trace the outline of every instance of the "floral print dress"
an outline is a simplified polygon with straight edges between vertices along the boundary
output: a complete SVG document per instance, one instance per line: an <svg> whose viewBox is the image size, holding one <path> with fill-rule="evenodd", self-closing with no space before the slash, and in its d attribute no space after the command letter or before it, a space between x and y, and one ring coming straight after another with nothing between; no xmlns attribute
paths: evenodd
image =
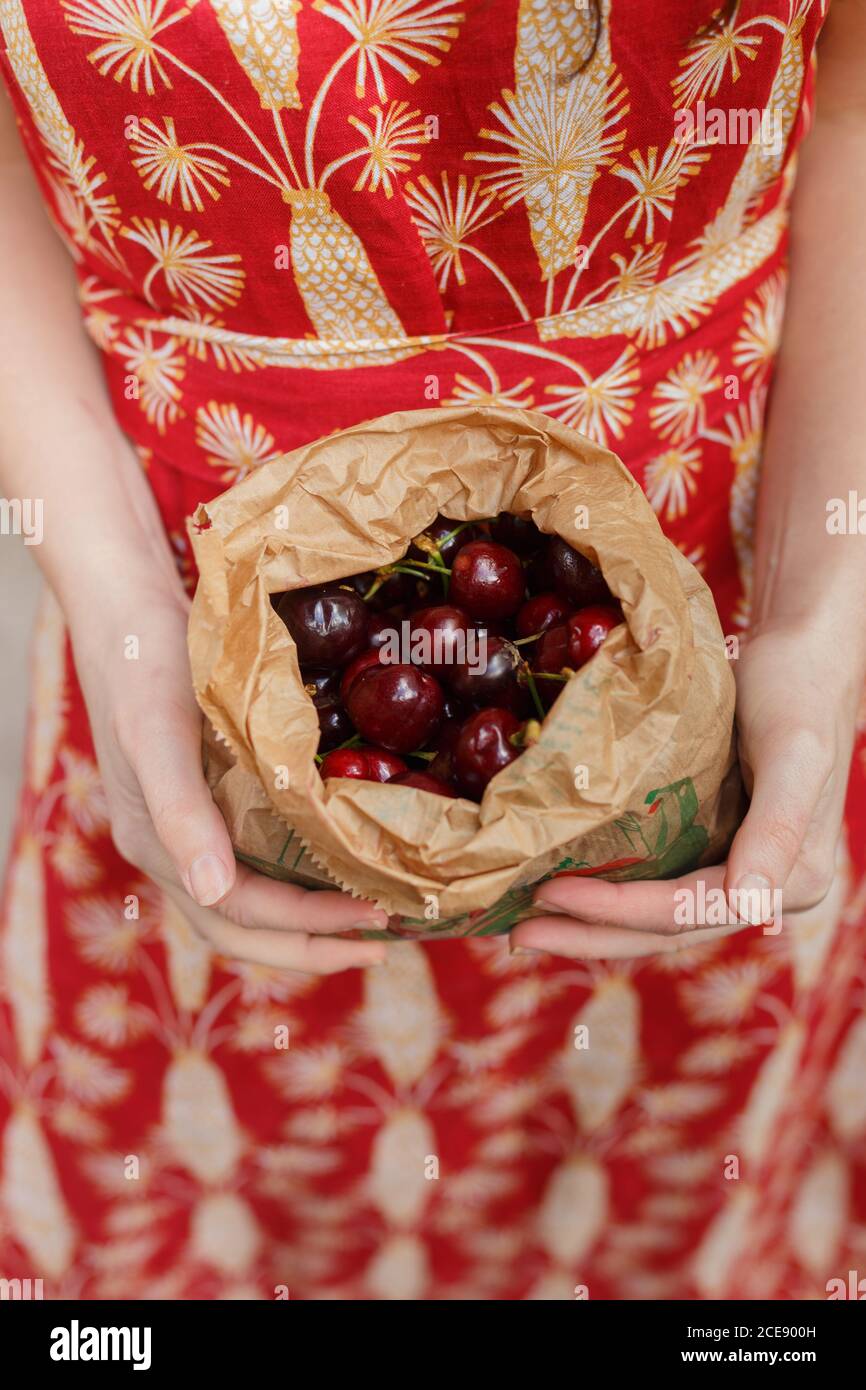
<svg viewBox="0 0 866 1390"><path fill-rule="evenodd" d="M50 215L76 267L84 326L100 349L119 424L136 445L183 572L193 582L183 520L196 506L278 453L389 410L488 401L542 410L616 451L643 486L667 533L707 578L727 634L748 624L753 513L765 406L783 317L788 209L799 143L808 125L822 0L743 0L716 13L710 0L49 0L0 0L1 66ZM509 955L505 940L393 944L385 968L319 980L215 958L180 914L114 852L85 714L57 605L48 597L36 633L26 775L0 925L0 1273L44 1278L46 1296L89 1298L574 1299L818 1297L864 1257L866 1211L864 746L857 742L849 795L846 852L830 897L771 937L755 931L646 961L587 964ZM573 1046L579 1024L590 1027L592 1048ZM775 138L752 138L762 112Z"/></svg>

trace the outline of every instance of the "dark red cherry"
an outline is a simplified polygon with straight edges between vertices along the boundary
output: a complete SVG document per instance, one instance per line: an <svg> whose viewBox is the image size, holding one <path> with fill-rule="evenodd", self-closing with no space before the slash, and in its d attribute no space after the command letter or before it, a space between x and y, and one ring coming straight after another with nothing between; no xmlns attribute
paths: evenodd
<svg viewBox="0 0 866 1390"><path fill-rule="evenodd" d="M391 785L402 785L450 798L457 797L457 792L443 780L427 772L419 771L414 771L402 774L392 779Z"/></svg>
<svg viewBox="0 0 866 1390"><path fill-rule="evenodd" d="M559 536L551 536L545 547L552 580L552 586L575 607L603 603L610 598L610 592L602 574L588 559Z"/></svg>
<svg viewBox="0 0 866 1390"><path fill-rule="evenodd" d="M454 761L458 785L464 794L479 801L489 781L518 757L521 751L510 740L521 728L520 722L509 710L500 708L487 708L470 717L462 727L454 752Z"/></svg>
<svg viewBox="0 0 866 1390"><path fill-rule="evenodd" d="M368 647L378 650L388 641L395 628L399 626L394 616L387 612L374 611L369 614L367 637Z"/></svg>
<svg viewBox="0 0 866 1390"><path fill-rule="evenodd" d="M568 620L570 639L569 645L571 658L569 664L576 669L588 661L601 645L609 633L624 621L621 611L611 606L596 605L581 609Z"/></svg>
<svg viewBox="0 0 866 1390"><path fill-rule="evenodd" d="M407 553L407 558L431 562L430 548L436 548L445 565L450 567L459 549L480 535L479 527L471 523L466 524L439 515L429 525L418 539L410 547ZM457 531L457 535L452 534Z"/></svg>
<svg viewBox="0 0 866 1390"><path fill-rule="evenodd" d="M525 598L525 578L520 560L513 551L488 539L472 541L460 548L453 562L449 594L450 601L463 608L477 618L495 620L509 617L517 611Z"/></svg>
<svg viewBox="0 0 866 1390"><path fill-rule="evenodd" d="M339 672L331 670L305 670L301 673L305 691L312 698L318 696L337 695L339 691L340 679Z"/></svg>
<svg viewBox="0 0 866 1390"><path fill-rule="evenodd" d="M502 637L491 636L480 645L474 660L457 664L448 675L451 691L468 704L477 708L494 705L520 713L525 706L526 692L518 681L518 674L522 661L519 650L510 642Z"/></svg>
<svg viewBox="0 0 866 1390"><path fill-rule="evenodd" d="M461 723L470 712L464 703L446 690L443 708L443 729L449 721Z"/></svg>
<svg viewBox="0 0 866 1390"><path fill-rule="evenodd" d="M372 670L353 685L348 697L348 709L352 722L365 739L392 751L404 753L423 747L440 722L444 700L441 688L432 677L412 666L399 664L383 666L380 670Z"/></svg>
<svg viewBox="0 0 866 1390"><path fill-rule="evenodd" d="M547 592L538 594L528 599L519 610L516 617L516 629L518 638L525 638L546 631L550 628L564 622L571 611L569 604L555 593Z"/></svg>
<svg viewBox="0 0 866 1390"><path fill-rule="evenodd" d="M357 656L346 666L339 687L341 699L346 702L349 691L356 680L372 669L377 668L380 664L380 652L376 649L368 649Z"/></svg>
<svg viewBox="0 0 866 1390"><path fill-rule="evenodd" d="M318 752L327 752L348 740L354 734L354 728L345 708L337 696L330 695L314 698L313 702L317 712L320 730Z"/></svg>
<svg viewBox="0 0 866 1390"><path fill-rule="evenodd" d="M410 621L410 634L412 662L428 673L446 680L450 669L466 658L469 649L477 640L474 633L469 641L470 620L463 610L449 603L423 608L412 614Z"/></svg>
<svg viewBox="0 0 866 1390"><path fill-rule="evenodd" d="M290 591L281 597L278 612L296 643L299 662L303 665L332 668L342 666L360 651L365 644L367 627L367 610L362 598L348 589L335 588L326 592Z"/></svg>
<svg viewBox="0 0 866 1390"><path fill-rule="evenodd" d="M490 532L495 541L509 548L521 556L529 556L537 550L544 539L544 535L538 529L533 521L507 512L499 514L491 524Z"/></svg>
<svg viewBox="0 0 866 1390"><path fill-rule="evenodd" d="M459 720L451 719L443 722L434 740L436 755L429 763L427 770L430 774L448 782L454 781L454 752L464 719Z"/></svg>
<svg viewBox="0 0 866 1390"><path fill-rule="evenodd" d="M366 756L362 750L348 748L344 749L338 748L327 753L320 766L320 775L325 780L332 777L345 777L364 780L369 779L369 768Z"/></svg>

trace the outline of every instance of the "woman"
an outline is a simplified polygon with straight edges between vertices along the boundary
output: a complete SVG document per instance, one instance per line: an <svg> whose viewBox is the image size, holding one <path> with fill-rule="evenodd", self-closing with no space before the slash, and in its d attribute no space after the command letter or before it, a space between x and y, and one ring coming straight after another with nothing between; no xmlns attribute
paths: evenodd
<svg viewBox="0 0 866 1390"><path fill-rule="evenodd" d="M826 505L862 485L864 191L866 4L836 0L821 46L816 121L803 150L789 243L789 205L798 151L812 117L821 0L655 0L651 4L432 0L199 3L188 0L0 0L5 72L23 142L64 249L45 222L14 130L4 132L1 441L5 494L45 502L41 565L53 591L38 633L27 775L6 898L2 1272L42 1275L51 1296L384 1298L825 1297L826 1281L856 1265L855 1224L864 1218L863 1148L864 810L862 744L854 745L864 663L862 540L827 532ZM438 401L501 401L545 411L616 450L643 485L667 532L706 575L727 634L739 634L738 715L752 804L726 863L704 873L707 887L768 886L783 892L785 927L776 935L742 923L674 932L672 883L561 882L539 893L538 916L501 941L386 945L326 935L381 916L374 905L274 884L234 864L226 830L204 784L184 640L191 569L184 516L269 457L367 417ZM84 347L69 255L96 353Z"/></svg>

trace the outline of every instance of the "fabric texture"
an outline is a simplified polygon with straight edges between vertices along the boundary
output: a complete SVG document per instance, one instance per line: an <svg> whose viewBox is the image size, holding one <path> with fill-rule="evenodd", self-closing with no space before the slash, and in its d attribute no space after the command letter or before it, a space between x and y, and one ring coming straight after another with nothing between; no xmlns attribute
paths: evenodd
<svg viewBox="0 0 866 1390"><path fill-rule="evenodd" d="M2 67L49 210L77 268L85 326L101 350L119 422L138 448L182 569L193 583L184 516L271 456L368 417L442 402L489 401L539 408L618 452L645 490L667 533L708 579L728 634L748 624L753 511L765 407L783 315L787 211L798 145L808 124L820 0L743 0L715 16L706 0L204 0L0 0ZM49 1297L488 1299L818 1297L861 1258L866 1217L863 974L866 893L864 743L858 740L850 784L846 849L829 899L773 936L754 931L639 963L582 963L510 955L502 940L392 945L385 968L318 980L222 961L113 849L87 723L57 605L48 598L39 623L25 784L0 928L0 1272L42 1278ZM575 1047L577 1025L589 1027L592 1047Z"/></svg>

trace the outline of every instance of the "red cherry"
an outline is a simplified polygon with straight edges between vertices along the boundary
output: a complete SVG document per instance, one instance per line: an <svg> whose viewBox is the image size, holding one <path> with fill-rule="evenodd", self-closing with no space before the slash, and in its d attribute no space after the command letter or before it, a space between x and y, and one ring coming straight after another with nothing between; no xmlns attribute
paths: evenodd
<svg viewBox="0 0 866 1390"><path fill-rule="evenodd" d="M363 652L352 660L345 669L340 685L340 695L343 701L347 700L349 691L356 680L372 669L380 665L380 652L374 648Z"/></svg>
<svg viewBox="0 0 866 1390"><path fill-rule="evenodd" d="M465 657L467 652L467 637L470 627L470 620L463 610L449 603L420 609L410 617L410 639L413 651L413 662L429 674L447 680L448 670ZM429 654L430 660L414 660L415 649L425 656Z"/></svg>
<svg viewBox="0 0 866 1390"><path fill-rule="evenodd" d="M521 562L514 552L492 540L483 539L471 542L459 549L452 566L449 596L452 602L465 609L475 617L497 619L509 617L517 611L525 597L525 579Z"/></svg>
<svg viewBox="0 0 866 1390"><path fill-rule="evenodd" d="M508 709L489 708L480 711L468 719L462 728L455 748L454 759L458 784L465 795L479 801L489 781L518 757L521 751L510 742L511 737L518 732L521 726L520 722Z"/></svg>
<svg viewBox="0 0 866 1390"><path fill-rule="evenodd" d="M365 643L368 617L366 605L355 592L339 587L323 593L309 590L289 591L281 596L276 609L296 644L299 664L331 668L343 665L360 651Z"/></svg>
<svg viewBox="0 0 866 1390"><path fill-rule="evenodd" d="M519 610L516 619L516 630L519 638L526 638L545 631L554 626L563 623L571 611L569 604L555 593L540 593L528 599Z"/></svg>
<svg viewBox="0 0 866 1390"><path fill-rule="evenodd" d="M570 633L567 624L563 623L555 626L544 632L535 647L533 667L536 671L559 674L570 663L569 641Z"/></svg>
<svg viewBox="0 0 866 1390"><path fill-rule="evenodd" d="M325 756L320 767L320 773L323 779L334 777L346 777L383 783L407 771L407 764L400 758L384 749L358 747L334 749Z"/></svg>
<svg viewBox="0 0 866 1390"><path fill-rule="evenodd" d="M602 574L588 559L559 536L551 536L548 541L545 550L553 587L575 607L603 603L610 598L610 592Z"/></svg>
<svg viewBox="0 0 866 1390"><path fill-rule="evenodd" d="M378 782L386 782L405 773L409 770L404 760L391 751L379 748L369 748L364 750L371 780Z"/></svg>
<svg viewBox="0 0 866 1390"><path fill-rule="evenodd" d="M324 781L332 777L345 777L366 780L370 776L367 758L362 749L338 748L327 753L320 766L320 774Z"/></svg>
<svg viewBox="0 0 866 1390"><path fill-rule="evenodd" d="M569 664L575 668L586 663L595 653L612 630L623 622L623 616L619 610L610 606L595 605L582 608L568 620L570 635L569 647L573 657Z"/></svg>
<svg viewBox="0 0 866 1390"><path fill-rule="evenodd" d="M414 771L402 774L394 778L391 784L408 786L442 796L453 798L457 797L457 792L444 781L438 777L422 771Z"/></svg>
<svg viewBox="0 0 866 1390"><path fill-rule="evenodd" d="M570 631L567 624L561 624L546 630L534 646L535 650L532 666L535 673L560 674L565 666L573 666L570 650ZM542 674L536 682L536 688L544 706L549 709L559 696L563 688L564 682L557 680L547 680Z"/></svg>
<svg viewBox="0 0 866 1390"><path fill-rule="evenodd" d="M348 710L352 721L364 738L387 749L400 753L407 753L424 745L440 721L444 699L441 688L432 677L412 666L398 664L371 671L353 685L348 695Z"/></svg>

